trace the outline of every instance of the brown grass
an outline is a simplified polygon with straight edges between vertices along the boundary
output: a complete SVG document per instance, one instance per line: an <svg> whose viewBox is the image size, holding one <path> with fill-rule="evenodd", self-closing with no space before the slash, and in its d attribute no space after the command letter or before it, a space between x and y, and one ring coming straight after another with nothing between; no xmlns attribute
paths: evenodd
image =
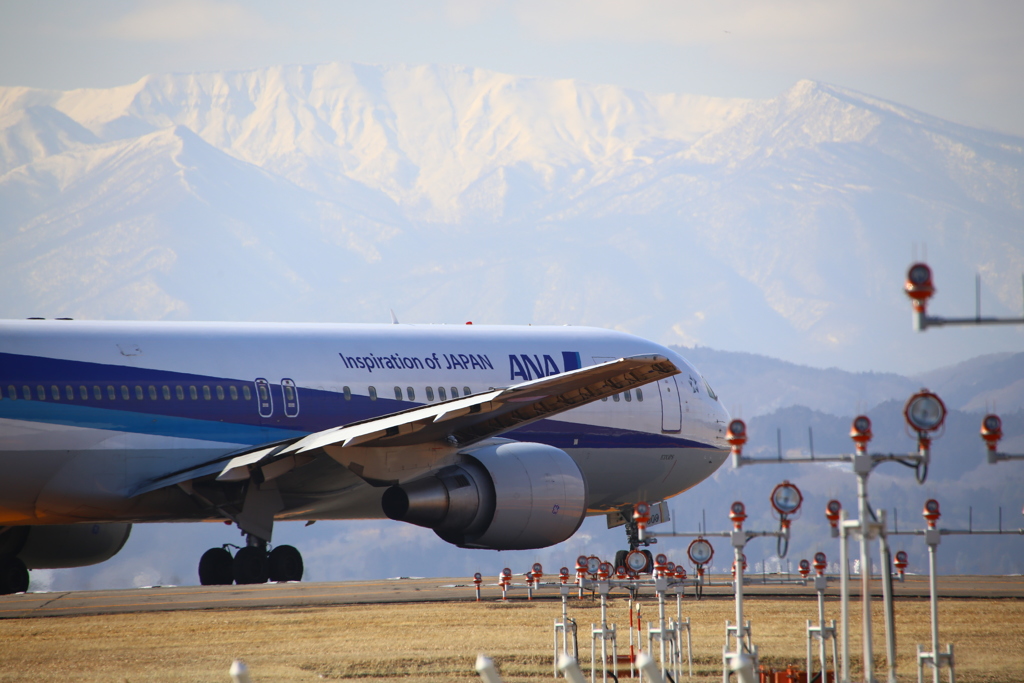
<svg viewBox="0 0 1024 683"><path fill-rule="evenodd" d="M212 681L228 682L228 669L233 658L245 659L256 682L338 680L421 682L475 680L474 660L483 651L493 658L509 683L551 679L552 624L562 608L556 599L512 602L391 604L245 610L220 610L0 620L0 681ZM955 643L958 682L1024 681L1024 602L1015 600L971 600L946 600L940 603L941 641ZM804 621L817 615L814 599L747 599L746 608L763 662L777 667L803 663L805 650ZM701 601L684 600L684 615L691 618L695 659L695 680L720 680L725 620L732 618L732 600L708 597ZM915 644L929 644L928 601L901 599L896 605L900 680L916 681ZM581 660L589 663L589 626L600 618L593 602L572 600L569 612L580 624ZM623 599L612 599L609 618L620 628L620 652L626 639L627 606ZM851 650L855 678L860 672L859 603L853 603ZM884 678L884 648L880 605L874 615L876 672ZM656 603L645 598L643 610L644 621L656 618ZM829 601L826 617L838 619L838 602Z"/></svg>

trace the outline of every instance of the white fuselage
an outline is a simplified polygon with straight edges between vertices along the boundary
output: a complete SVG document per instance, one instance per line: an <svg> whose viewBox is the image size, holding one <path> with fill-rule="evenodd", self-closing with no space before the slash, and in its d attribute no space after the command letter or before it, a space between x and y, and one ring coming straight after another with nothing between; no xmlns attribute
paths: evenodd
<svg viewBox="0 0 1024 683"><path fill-rule="evenodd" d="M626 356L656 353L669 357L682 374L521 427L502 436L515 440L544 443L564 450L576 461L587 480L587 508L593 515L641 500L662 500L688 489L710 475L728 454L724 438L728 415L696 369L672 350L631 335L596 328L489 326L27 321L0 321L0 516L0 525L62 524L86 521L164 521L198 519L195 505L175 487L138 494L149 482L238 451L435 402L547 376ZM280 487L286 506L277 519L381 518L380 491L329 459L281 477Z"/></svg>

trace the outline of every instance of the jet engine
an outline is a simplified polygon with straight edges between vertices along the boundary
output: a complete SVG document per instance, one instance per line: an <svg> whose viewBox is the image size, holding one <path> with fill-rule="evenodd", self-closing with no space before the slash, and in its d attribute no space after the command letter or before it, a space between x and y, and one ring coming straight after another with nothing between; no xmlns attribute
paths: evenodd
<svg viewBox="0 0 1024 683"><path fill-rule="evenodd" d="M0 555L16 556L30 569L82 567L104 562L121 550L129 537L132 525L128 523L106 523L102 524L85 524L13 527L0 535Z"/></svg>
<svg viewBox="0 0 1024 683"><path fill-rule="evenodd" d="M506 442L484 446L460 453L461 461L420 479L391 487L383 494L382 507L389 518L433 529L441 539L460 547L505 550L532 549L554 545L571 537L582 523L586 510L586 482L580 469L570 455L557 448L539 443Z"/></svg>

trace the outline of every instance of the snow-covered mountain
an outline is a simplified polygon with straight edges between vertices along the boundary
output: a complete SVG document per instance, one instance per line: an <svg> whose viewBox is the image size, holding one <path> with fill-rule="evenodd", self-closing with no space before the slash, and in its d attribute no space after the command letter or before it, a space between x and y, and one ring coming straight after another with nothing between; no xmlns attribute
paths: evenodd
<svg viewBox="0 0 1024 683"><path fill-rule="evenodd" d="M767 102L652 94L572 81L519 77L460 67L329 64L222 73L150 76L125 87L62 92L0 87L0 316L381 321L392 307L403 321L589 324L623 328L663 342L751 350L803 363L910 372L1024 344L1021 330L1005 329L976 334L942 331L913 336L901 283L914 243L926 243L941 291L932 309L940 313L973 312L973 273L983 273L986 312L1005 315L1020 309L1019 273L1024 272L1024 139L970 129L841 88L805 81Z"/></svg>

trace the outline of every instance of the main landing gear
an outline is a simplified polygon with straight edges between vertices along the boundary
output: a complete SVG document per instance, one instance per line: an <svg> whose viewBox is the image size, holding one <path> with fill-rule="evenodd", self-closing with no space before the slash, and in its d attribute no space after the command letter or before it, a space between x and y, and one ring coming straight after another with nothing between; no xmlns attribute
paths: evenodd
<svg viewBox="0 0 1024 683"><path fill-rule="evenodd" d="M0 555L0 595L18 593L27 591L29 584L29 573L24 563L16 557L5 555Z"/></svg>
<svg viewBox="0 0 1024 683"><path fill-rule="evenodd" d="M257 584L270 582L301 581L304 568L301 554L295 547L288 545L277 546L268 552L266 542L248 533L246 538L247 546L238 548L233 558L229 550L230 544L207 550L200 559L199 568L199 577L202 585Z"/></svg>

